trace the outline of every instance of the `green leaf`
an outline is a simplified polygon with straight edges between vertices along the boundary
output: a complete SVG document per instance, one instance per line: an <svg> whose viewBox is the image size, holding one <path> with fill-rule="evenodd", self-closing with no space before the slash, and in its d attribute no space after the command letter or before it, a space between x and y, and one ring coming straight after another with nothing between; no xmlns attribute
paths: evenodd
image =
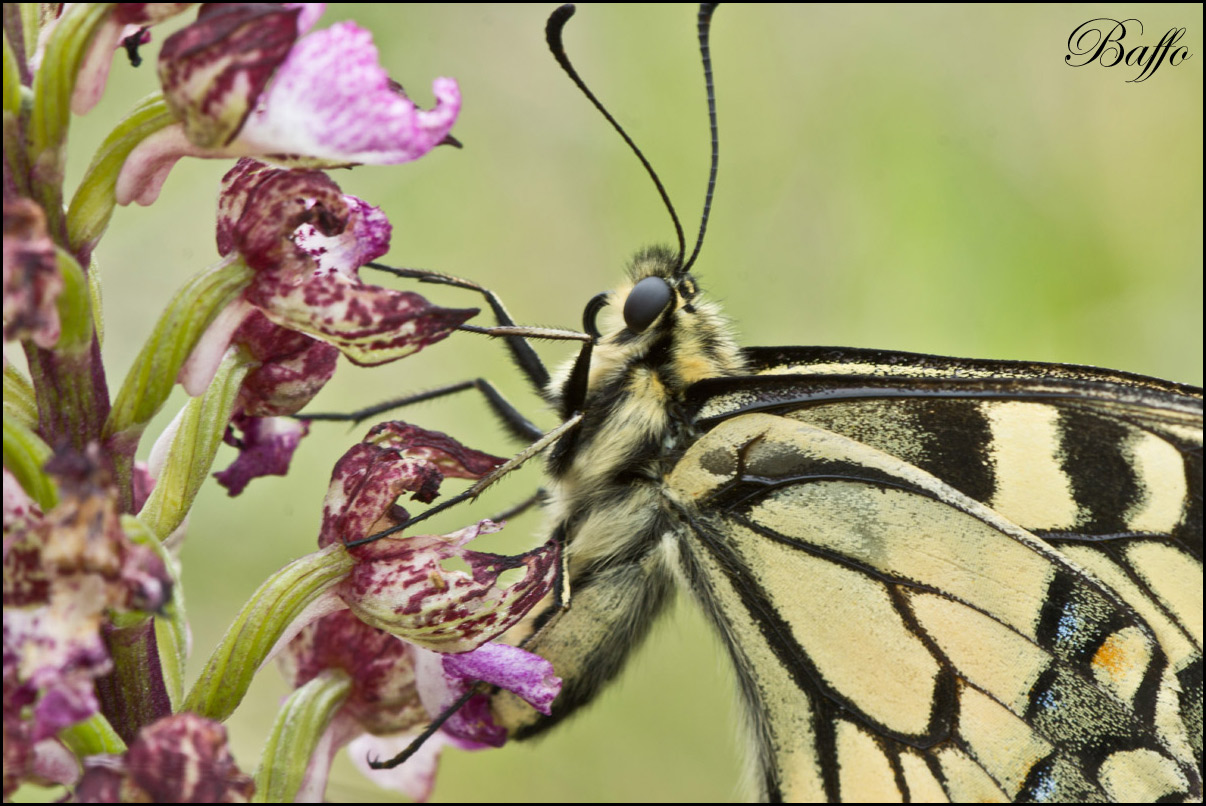
<svg viewBox="0 0 1206 806"><path fill-rule="evenodd" d="M82 759L89 756L106 754L119 755L125 752L127 747L110 723L98 713L85 720L59 731L58 736L77 757Z"/></svg>
<svg viewBox="0 0 1206 806"><path fill-rule="evenodd" d="M171 441L166 460L150 496L138 516L162 541L181 524L188 513L202 484L208 476L235 405L240 387L253 365L246 362L236 353L226 357L205 394L189 401L169 427Z"/></svg>
<svg viewBox="0 0 1206 806"><path fill-rule="evenodd" d="M116 186L122 168L131 152L149 137L176 122L161 94L154 94L141 100L127 116L112 130L98 149L71 201L67 214L68 241L72 249L80 253L90 252L107 228L116 204Z"/></svg>
<svg viewBox="0 0 1206 806"><path fill-rule="evenodd" d="M176 294L163 313L126 377L105 425L105 436L135 443L150 420L162 406L171 390L180 369L205 331L227 305L235 299L252 278L252 272L241 260L220 265L195 276Z"/></svg>
<svg viewBox="0 0 1206 806"><path fill-rule="evenodd" d="M255 775L256 791L251 802L274 803L293 802L305 778L309 762L330 722L351 691L351 678L345 671L329 668L292 693L279 711L262 753Z"/></svg>
<svg viewBox="0 0 1206 806"><path fill-rule="evenodd" d="M185 700L182 708L222 722L237 708L257 671L276 645L308 607L345 578L355 563L341 543L333 545L294 561L265 581L245 605L209 659L199 678Z"/></svg>
<svg viewBox="0 0 1206 806"><path fill-rule="evenodd" d="M51 449L32 430L17 419L5 416L3 420L3 466L10 471L27 494L36 502L43 512L47 512L58 503L57 488L42 468L52 455Z"/></svg>
<svg viewBox="0 0 1206 806"><path fill-rule="evenodd" d="M94 331L92 312L92 296L90 286L84 272L71 254L60 248L56 250L58 268L64 282L63 288L57 299L56 304L60 320L60 337L54 349L62 355L75 355L90 350Z"/></svg>
<svg viewBox="0 0 1206 806"><path fill-rule="evenodd" d="M11 417L15 418L28 429L36 428L38 417L35 394L31 383L14 365L8 364L3 371L3 392L4 416L6 420Z"/></svg>
<svg viewBox="0 0 1206 806"><path fill-rule="evenodd" d="M10 116L15 119L20 110L21 92L19 77L19 66L11 47L7 35L3 39L3 112L6 118Z"/></svg>
<svg viewBox="0 0 1206 806"><path fill-rule="evenodd" d="M112 3L81 3L68 6L53 28L44 50L41 63L33 81L33 99L27 132L29 163L32 168L34 198L45 208L50 232L59 231L62 219L62 186L66 152L66 141L71 115L70 104L80 69L96 32L112 11Z"/></svg>

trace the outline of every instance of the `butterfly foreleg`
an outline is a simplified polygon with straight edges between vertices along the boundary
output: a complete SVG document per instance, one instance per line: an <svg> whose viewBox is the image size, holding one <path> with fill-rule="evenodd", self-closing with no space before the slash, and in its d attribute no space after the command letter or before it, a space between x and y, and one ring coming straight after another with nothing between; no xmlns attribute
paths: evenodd
<svg viewBox="0 0 1206 806"><path fill-rule="evenodd" d="M540 438L543 432L539 427L527 420L517 408L503 397L490 382L482 378L476 378L382 402L356 411L345 413L306 413L298 416L303 419L322 421L342 421L357 424L381 414L414 404L447 396L469 389L475 389L483 395L491 409L498 417L508 432L519 441L530 442Z"/></svg>
<svg viewBox="0 0 1206 806"><path fill-rule="evenodd" d="M393 267L373 262L365 266L403 278L414 279L427 283L446 285L479 292L491 308L499 327L515 327L516 323L497 296L490 290L472 281L433 271L420 269ZM542 394L549 381L549 372L524 335L510 334L502 336L514 362L538 393Z"/></svg>

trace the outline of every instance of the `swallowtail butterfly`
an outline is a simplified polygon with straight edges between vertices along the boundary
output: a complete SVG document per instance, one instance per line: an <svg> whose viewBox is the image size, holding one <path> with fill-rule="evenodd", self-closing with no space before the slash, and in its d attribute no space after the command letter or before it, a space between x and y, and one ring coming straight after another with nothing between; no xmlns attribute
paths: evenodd
<svg viewBox="0 0 1206 806"><path fill-rule="evenodd" d="M1201 717L1201 392L1165 382L1079 367L960 360L882 351L818 348L738 349L668 252L645 252L633 267L645 290L610 298L611 313L630 307L631 316L600 327L585 390L573 393L584 421L551 449L552 516L570 547L572 607L534 643L571 682L565 701L594 698L596 675L607 678L679 582L691 588L733 652L763 764L754 780L765 795L794 799L1055 799L1200 797ZM775 294L774 272L746 281L752 293ZM502 718L526 726L529 715L500 700Z"/></svg>

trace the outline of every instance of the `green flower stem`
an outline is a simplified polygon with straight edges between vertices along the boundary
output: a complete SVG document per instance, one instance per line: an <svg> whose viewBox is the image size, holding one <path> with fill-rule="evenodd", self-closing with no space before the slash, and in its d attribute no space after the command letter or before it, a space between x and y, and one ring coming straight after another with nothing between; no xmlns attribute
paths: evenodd
<svg viewBox="0 0 1206 806"><path fill-rule="evenodd" d="M42 468L53 452L30 428L15 417L4 416L3 421L3 465L16 479L22 488L45 513L58 504L57 488Z"/></svg>
<svg viewBox="0 0 1206 806"><path fill-rule="evenodd" d="M103 374L99 372L99 354L92 325L91 295L86 277L76 261L65 250L57 249L57 266L64 285L56 303L61 327L58 343L50 350L40 348L29 341L23 342L38 408L38 431L48 442L56 444L66 441L78 451L99 438L104 420L108 413L108 393Z"/></svg>
<svg viewBox="0 0 1206 806"><path fill-rule="evenodd" d="M219 265L194 277L177 293L159 319L124 381L104 428L107 444L118 461L116 470L123 489L127 489L133 454L144 429L166 400L182 366L208 327L225 307L236 298L251 279L252 271L240 260Z"/></svg>
<svg viewBox="0 0 1206 806"><path fill-rule="evenodd" d="M225 720L240 703L256 672L278 641L308 606L345 578L355 563L341 544L335 544L291 563L264 582L241 611L208 661L198 680L185 699L183 708L218 721Z"/></svg>
<svg viewBox="0 0 1206 806"><path fill-rule="evenodd" d="M32 169L32 195L41 205L47 217L48 227L56 241L63 242L66 232L63 215L62 186L66 152L66 141L71 115L70 106L80 67L97 30L112 11L112 3L82 3L69 6L55 25L44 52L42 62L33 82L33 100L27 132L28 159Z"/></svg>
<svg viewBox="0 0 1206 806"><path fill-rule="evenodd" d="M104 636L113 664L113 671L97 682L96 689L104 713L116 731L127 743L133 740L139 729L174 712L172 707L182 700L184 658L187 638L181 585L174 560L161 541L135 516L123 515L121 520L122 529L129 541L157 552L172 578L172 597L160 613L154 615L137 611L113 612Z"/></svg>
<svg viewBox="0 0 1206 806"><path fill-rule="evenodd" d="M27 341L22 343L36 397L38 412L37 430L47 442L81 451L101 438L103 426L109 412L108 388L103 374L98 344L92 340L87 349L61 355L55 350L44 350Z"/></svg>
<svg viewBox="0 0 1206 806"><path fill-rule="evenodd" d="M125 743L105 718L99 714L95 714L90 718L64 729L58 733L58 738L62 740L77 758L83 758L94 755L107 754L117 755L125 752L127 748Z"/></svg>
<svg viewBox="0 0 1206 806"><path fill-rule="evenodd" d="M255 365L244 357L241 351L232 351L223 362L204 395L189 400L171 427L174 431L166 460L151 494L139 514L140 519L162 541L178 528L189 512L201 485L207 478L235 406L239 390L247 375Z"/></svg>
<svg viewBox="0 0 1206 806"><path fill-rule="evenodd" d="M187 656L188 630L183 594L176 561L159 537L143 522L140 516L123 515L121 521L123 531L132 542L156 552L171 576L173 586L170 600L160 613L154 615L155 644L159 653L159 662L165 690L175 712L183 697L184 668ZM143 614L129 613L113 613L113 623L120 628L126 619L131 620Z"/></svg>
<svg viewBox="0 0 1206 806"><path fill-rule="evenodd" d="M67 231L69 247L82 258L88 256L107 228L116 204L116 186L122 167L133 149L151 136L176 122L161 94L155 94L141 100L134 108L110 133L97 151L71 201L67 215Z"/></svg>
<svg viewBox="0 0 1206 806"><path fill-rule="evenodd" d="M293 802L304 780L311 758L332 719L350 692L352 685L350 676L341 669L328 669L291 694L279 712L264 748L254 777L256 790L251 802L272 803Z"/></svg>
<svg viewBox="0 0 1206 806"><path fill-rule="evenodd" d="M27 182L28 170L20 117L23 97L26 93L20 82L20 66L7 35L3 39L3 155L6 165L6 176L11 177L16 195L26 196L30 192Z"/></svg>
<svg viewBox="0 0 1206 806"><path fill-rule="evenodd" d="M157 639L157 633L151 616L144 614L125 614L122 619L114 619L114 623L102 632L113 666L112 672L96 680L95 688L102 712L127 744L133 741L140 729L172 713L172 705L163 676Z"/></svg>

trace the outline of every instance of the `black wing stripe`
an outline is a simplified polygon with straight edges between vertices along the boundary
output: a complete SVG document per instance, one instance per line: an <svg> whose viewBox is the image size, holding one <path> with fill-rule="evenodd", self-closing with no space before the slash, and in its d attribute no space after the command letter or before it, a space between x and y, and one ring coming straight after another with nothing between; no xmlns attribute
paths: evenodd
<svg viewBox="0 0 1206 806"><path fill-rule="evenodd" d="M983 406L976 402L946 399L872 399L809 407L794 411L788 416L834 431L898 457L946 481L974 500L989 501L998 486L989 448L993 445L993 430Z"/></svg>
<svg viewBox="0 0 1206 806"><path fill-rule="evenodd" d="M889 378L837 375L781 375L777 374L713 378L694 384L686 393L688 408L695 414L700 425L707 428L728 417L755 412L779 413L807 406L875 399L932 399L1048 401L1082 405L1089 401L1107 404L1121 414L1129 407L1139 411L1158 403L1176 411L1201 412L1201 398L1167 396L1156 398L1144 391L1123 389L1098 381L1076 380L985 378Z"/></svg>
<svg viewBox="0 0 1206 806"><path fill-rule="evenodd" d="M1200 399L1203 391L1199 388L1138 374L1078 365L1015 361L966 359L915 353L858 348L790 346L745 348L743 352L747 366L755 373L773 372L786 374L796 367L810 373L839 371L884 377L917 378L991 377L1017 380L1105 382L1153 394L1195 395Z"/></svg>
<svg viewBox="0 0 1206 806"><path fill-rule="evenodd" d="M1077 531L1093 534L1104 534L1127 531L1130 527L1127 515L1140 505L1144 497L1144 489L1136 475L1127 447L1136 432L1115 421L1070 409L1061 409L1059 423L1061 437L1058 456L1073 492L1079 511L1075 527ZM1092 468L1092 472L1084 472L1084 468Z"/></svg>
<svg viewBox="0 0 1206 806"><path fill-rule="evenodd" d="M996 479L993 466L986 458L985 447L991 444L992 433L990 424L982 406L969 405L962 401L935 400L920 408L910 423L924 442L925 450L917 465L937 477L945 480L961 492L978 501L989 501L996 488Z"/></svg>
<svg viewBox="0 0 1206 806"><path fill-rule="evenodd" d="M1203 674L1203 659L1200 654L1196 660L1178 673L1177 678L1180 688L1179 700L1180 706L1179 710L1185 722L1188 734L1188 739L1195 757L1200 761L1203 755L1203 736L1204 732L1203 703L1205 697Z"/></svg>
<svg viewBox="0 0 1206 806"><path fill-rule="evenodd" d="M786 668L790 670L796 684L800 689L814 692L847 714L856 714L882 735L915 747L931 746L945 738L949 732L949 723L944 717L953 707L953 693L950 689L950 680L941 675L935 677L932 696L942 704L937 713L931 713L928 723L922 730L911 734L902 732L869 716L863 706L832 686L809 655L793 636L793 625L787 621L747 563L734 549L731 537L723 537L708 526L698 522L694 525L699 543L708 551L713 562L724 568L752 620L758 627L765 641Z"/></svg>

